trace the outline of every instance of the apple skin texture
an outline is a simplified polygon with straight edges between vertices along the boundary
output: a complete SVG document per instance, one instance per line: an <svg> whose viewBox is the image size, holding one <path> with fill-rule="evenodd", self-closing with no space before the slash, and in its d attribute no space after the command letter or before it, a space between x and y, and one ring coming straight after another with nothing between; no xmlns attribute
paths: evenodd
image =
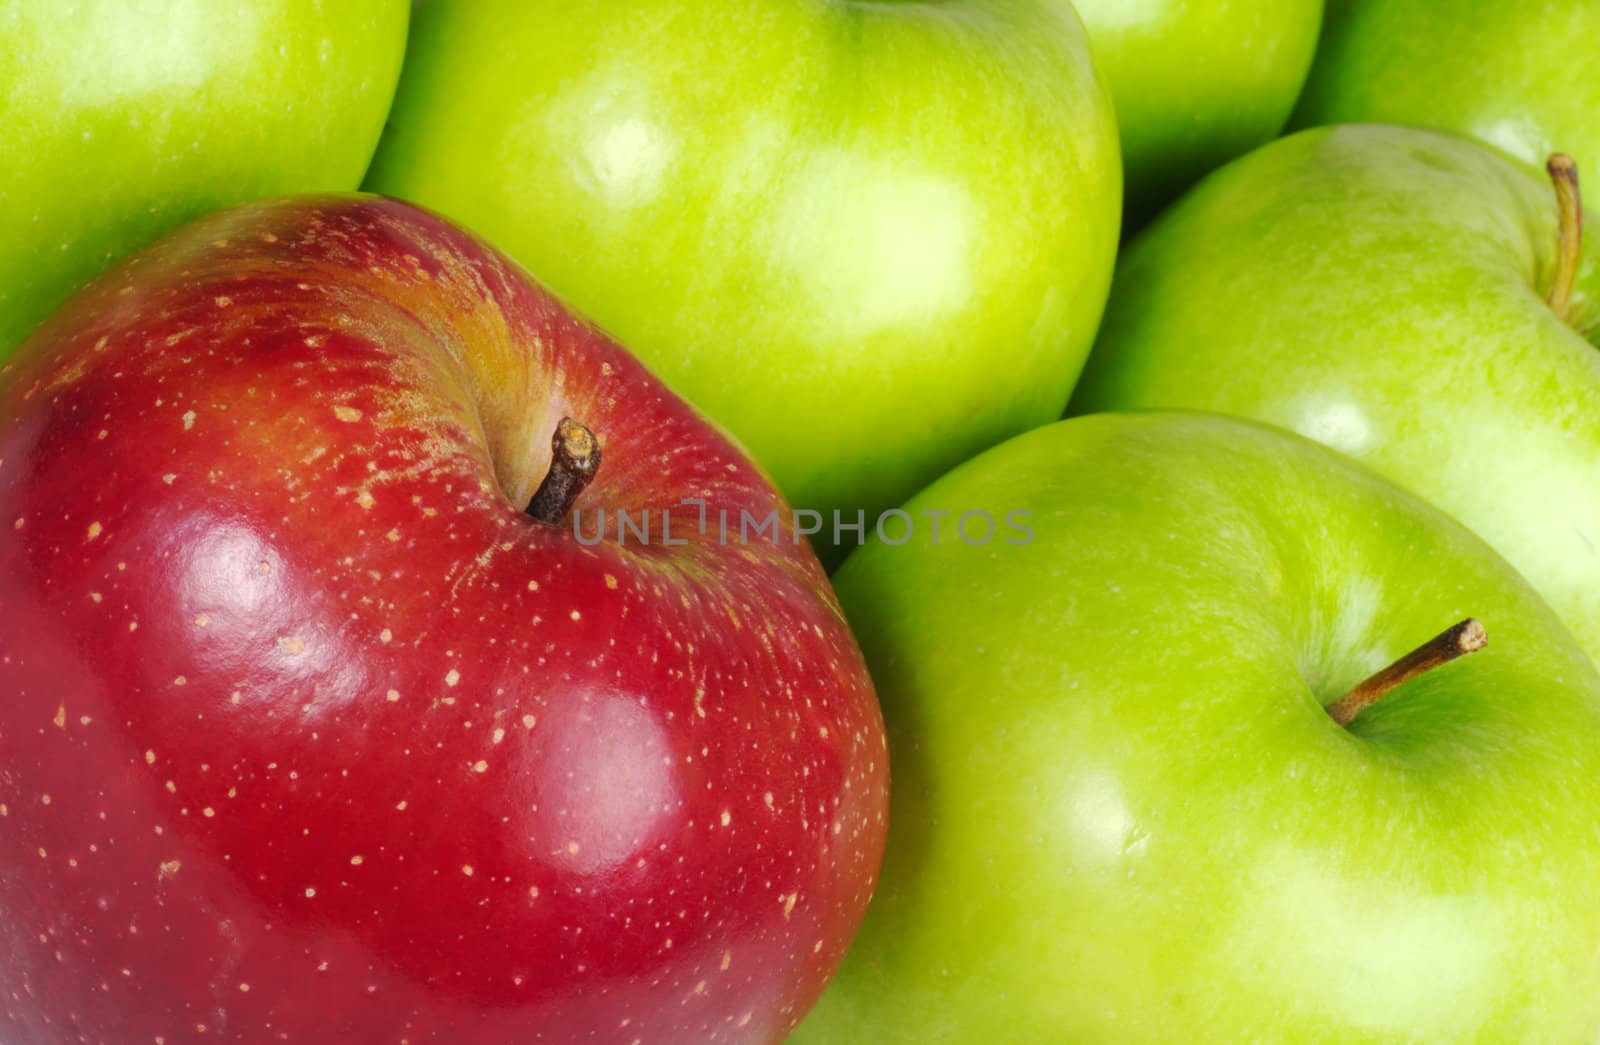
<svg viewBox="0 0 1600 1045"><path fill-rule="evenodd" d="M1275 137L1288 119L1312 62L1322 16L1323 0L1233 0L1227 4L1189 0L1073 0L1091 40L1095 61L1111 87L1117 113L1125 174L1125 202L1131 221L1147 218L1207 172Z"/></svg>
<svg viewBox="0 0 1600 1045"><path fill-rule="evenodd" d="M834 578L880 690L895 768L890 843L877 897L841 972L794 1040L801 1043L1198 1042L1592 1041L1600 1030L1600 793L1600 677L1545 604L1481 541L1431 507L1336 454L1280 431L1214 415L1138 414L1078 418L1026 434L964 465L910 501L907 510L1032 510L1033 543L974 547L922 531L905 547L868 544ZM1469 614L1487 626L1489 648L1397 688L1343 730L1321 709L1358 681Z"/></svg>
<svg viewBox="0 0 1600 1045"><path fill-rule="evenodd" d="M699 0L484 0L421 7L391 119L367 187L437 208L490 237L740 439L800 508L887 510L953 465L1011 435L1059 417L1095 332L1113 263L1120 213L1120 167L1112 112L1077 18L1064 0L943 0L933 4L748 0L731 11Z"/></svg>
<svg viewBox="0 0 1600 1045"><path fill-rule="evenodd" d="M195 223L107 274L43 326L0 375L0 813L0 1037L13 1044L73 1040L205 1040L512 1045L634 1037L668 1043L778 1042L837 965L870 895L885 833L887 766L881 718L859 653L815 558L802 541L722 545L674 522L682 546L580 545L570 525L539 524L519 510L544 473L562 414L585 418L604 442L604 464L577 507L673 507L683 495L763 515L783 501L737 448L610 341L575 319L503 256L437 218L392 200L319 197L241 206Z"/></svg>
<svg viewBox="0 0 1600 1045"><path fill-rule="evenodd" d="M1556 264L1556 203L1550 182L1465 137L1378 125L1306 131L1274 143L1213 175L1150 227L1124 253L1102 334L1073 401L1073 412L1158 407L1210 410L1273 422L1348 453L1448 511L1484 537L1532 581L1592 655L1600 658L1600 428L1600 352L1544 303ZM1578 328L1593 330L1599 316L1595 251L1586 249L1570 314Z"/></svg>
<svg viewBox="0 0 1600 1045"><path fill-rule="evenodd" d="M296 192L356 189L380 135L403 58L409 11L407 0L195 0L182 4L145 0L5 0L0 7L0 129L7 159L0 173L0 360L4 359L40 320L113 261L205 212L250 198Z"/></svg>
<svg viewBox="0 0 1600 1045"><path fill-rule="evenodd" d="M1600 38L1600 4L1584 0L1329 0L1320 47L1291 123L1296 127L1345 122L1383 122L1442 128L1470 135L1496 146L1532 166L1541 167L1549 154L1559 150L1573 155L1584 172L1600 175L1600 88L1592 72L1596 40Z"/></svg>

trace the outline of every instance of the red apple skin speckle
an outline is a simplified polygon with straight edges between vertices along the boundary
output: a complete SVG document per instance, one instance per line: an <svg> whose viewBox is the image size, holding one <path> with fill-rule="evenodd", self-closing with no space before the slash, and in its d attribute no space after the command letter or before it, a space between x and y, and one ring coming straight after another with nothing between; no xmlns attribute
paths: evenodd
<svg viewBox="0 0 1600 1045"><path fill-rule="evenodd" d="M392 200L350 196L271 201L219 213L163 241L91 285L40 330L0 374L0 1039L9 1045L202 1041L486 1045L577 1042L777 1042L805 1013L842 957L873 889L886 829L888 766L882 723L865 667L812 552L789 533L784 502L738 447L492 248L435 216ZM552 431L569 414L601 436L604 464L576 505L581 513L673 509L673 544L580 544L570 527L539 524L521 511L548 466ZM688 497L784 521L777 540L698 535Z"/></svg>

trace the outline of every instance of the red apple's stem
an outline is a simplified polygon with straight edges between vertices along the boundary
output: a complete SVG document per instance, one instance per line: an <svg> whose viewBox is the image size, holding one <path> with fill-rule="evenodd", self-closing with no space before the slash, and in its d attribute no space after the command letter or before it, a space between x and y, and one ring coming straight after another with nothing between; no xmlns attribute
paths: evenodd
<svg viewBox="0 0 1600 1045"><path fill-rule="evenodd" d="M1549 297L1549 306L1559 319L1566 321L1571 295L1579 267L1582 241L1583 211L1577 165L1570 155L1554 152L1547 161L1547 170L1555 188L1558 204L1558 254L1555 274Z"/></svg>
<svg viewBox="0 0 1600 1045"><path fill-rule="evenodd" d="M1402 684L1463 655L1482 649L1488 643L1484 627L1476 619L1468 618L1455 625L1361 682L1325 710L1339 726L1346 726L1365 709Z"/></svg>
<svg viewBox="0 0 1600 1045"><path fill-rule="evenodd" d="M549 469L526 509L527 514L538 521L550 524L561 524L578 497L596 475L601 461L601 452L598 440L590 429L570 417L564 417L558 425L552 438L552 457Z"/></svg>

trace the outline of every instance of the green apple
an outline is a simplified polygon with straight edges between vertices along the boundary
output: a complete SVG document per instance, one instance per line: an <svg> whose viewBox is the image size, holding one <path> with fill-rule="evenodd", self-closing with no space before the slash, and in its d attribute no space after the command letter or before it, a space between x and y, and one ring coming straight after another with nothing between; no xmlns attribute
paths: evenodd
<svg viewBox="0 0 1600 1045"><path fill-rule="evenodd" d="M36 323L110 262L202 213L252 197L357 187L377 142L401 66L409 12L407 0L191 0L179 4L152 0L2 0L0 8L0 136L5 156L0 185L0 361Z"/></svg>
<svg viewBox="0 0 1600 1045"><path fill-rule="evenodd" d="M367 186L442 210L489 236L745 442L799 507L828 511L884 510L970 454L1060 415L1094 334L1112 267L1121 205L1115 123L1078 20L1065 0L940 0L930 3L656 0L481 0L421 7L391 121Z"/></svg>
<svg viewBox="0 0 1600 1045"><path fill-rule="evenodd" d="M1600 398L1600 354L1590 342L1600 321L1600 271L1590 250L1578 264L1558 264L1558 198L1547 179L1466 138L1424 130L1362 125L1310 130L1272 144L1215 174L1150 227L1123 256L1101 337L1073 401L1074 412L1163 406L1211 410L1270 421L1348 453L1447 510L1488 540L1541 590L1592 656L1600 657ZM1564 271L1576 287L1559 315L1547 303Z"/></svg>
<svg viewBox="0 0 1600 1045"><path fill-rule="evenodd" d="M905 545L869 544L844 564L835 585L880 689L895 775L888 854L875 901L842 971L796 1039L803 1043L1117 1043L1595 1041L1600 1013L1600 676L1545 604L1501 557L1440 512L1339 455L1279 430L1213 415L1147 413L1080 418L1030 432L953 471L905 506L918 528ZM1325 707L1448 625L1472 615L1488 630L1488 649L1399 685L1342 726ZM977 510L1024 524L985 543L957 539L950 522ZM937 543L929 522L947 511Z"/></svg>
<svg viewBox="0 0 1600 1045"><path fill-rule="evenodd" d="M1324 0L1234 0L1228 3L1198 3L1191 0L1074 0L1087 29L1096 60L1111 87L1118 119L1126 181L1126 205L1131 221L1148 216L1205 173L1275 137L1288 118L1313 59Z"/></svg>
<svg viewBox="0 0 1600 1045"><path fill-rule="evenodd" d="M1329 0L1321 44L1292 123L1299 127L1338 122L1388 122L1449 129L1485 140L1531 165L1540 165L1551 151L1573 154L1583 169L1600 173L1600 81L1592 73L1596 43L1600 38L1600 4L1592 0Z"/></svg>

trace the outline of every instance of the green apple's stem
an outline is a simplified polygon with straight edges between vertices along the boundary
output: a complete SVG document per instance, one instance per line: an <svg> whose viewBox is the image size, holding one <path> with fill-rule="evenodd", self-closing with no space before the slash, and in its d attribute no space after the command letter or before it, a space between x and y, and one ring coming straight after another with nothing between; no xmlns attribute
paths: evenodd
<svg viewBox="0 0 1600 1045"><path fill-rule="evenodd" d="M1555 188L1558 204L1558 253L1555 274L1549 297L1549 306L1559 319L1566 322L1572 291L1579 267L1582 238L1583 212L1577 165L1570 155L1555 152L1547 160L1547 170Z"/></svg>
<svg viewBox="0 0 1600 1045"><path fill-rule="evenodd" d="M565 416L559 423L552 438L552 457L549 469L526 509L527 514L538 521L550 524L561 524L576 500L597 473L601 460L600 445L593 432L581 423Z"/></svg>
<svg viewBox="0 0 1600 1045"><path fill-rule="evenodd" d="M1469 618L1455 625L1361 682L1340 699L1326 708L1327 713L1339 726L1346 726L1366 708L1405 682L1468 653L1482 649L1488 643L1484 627L1475 619Z"/></svg>

